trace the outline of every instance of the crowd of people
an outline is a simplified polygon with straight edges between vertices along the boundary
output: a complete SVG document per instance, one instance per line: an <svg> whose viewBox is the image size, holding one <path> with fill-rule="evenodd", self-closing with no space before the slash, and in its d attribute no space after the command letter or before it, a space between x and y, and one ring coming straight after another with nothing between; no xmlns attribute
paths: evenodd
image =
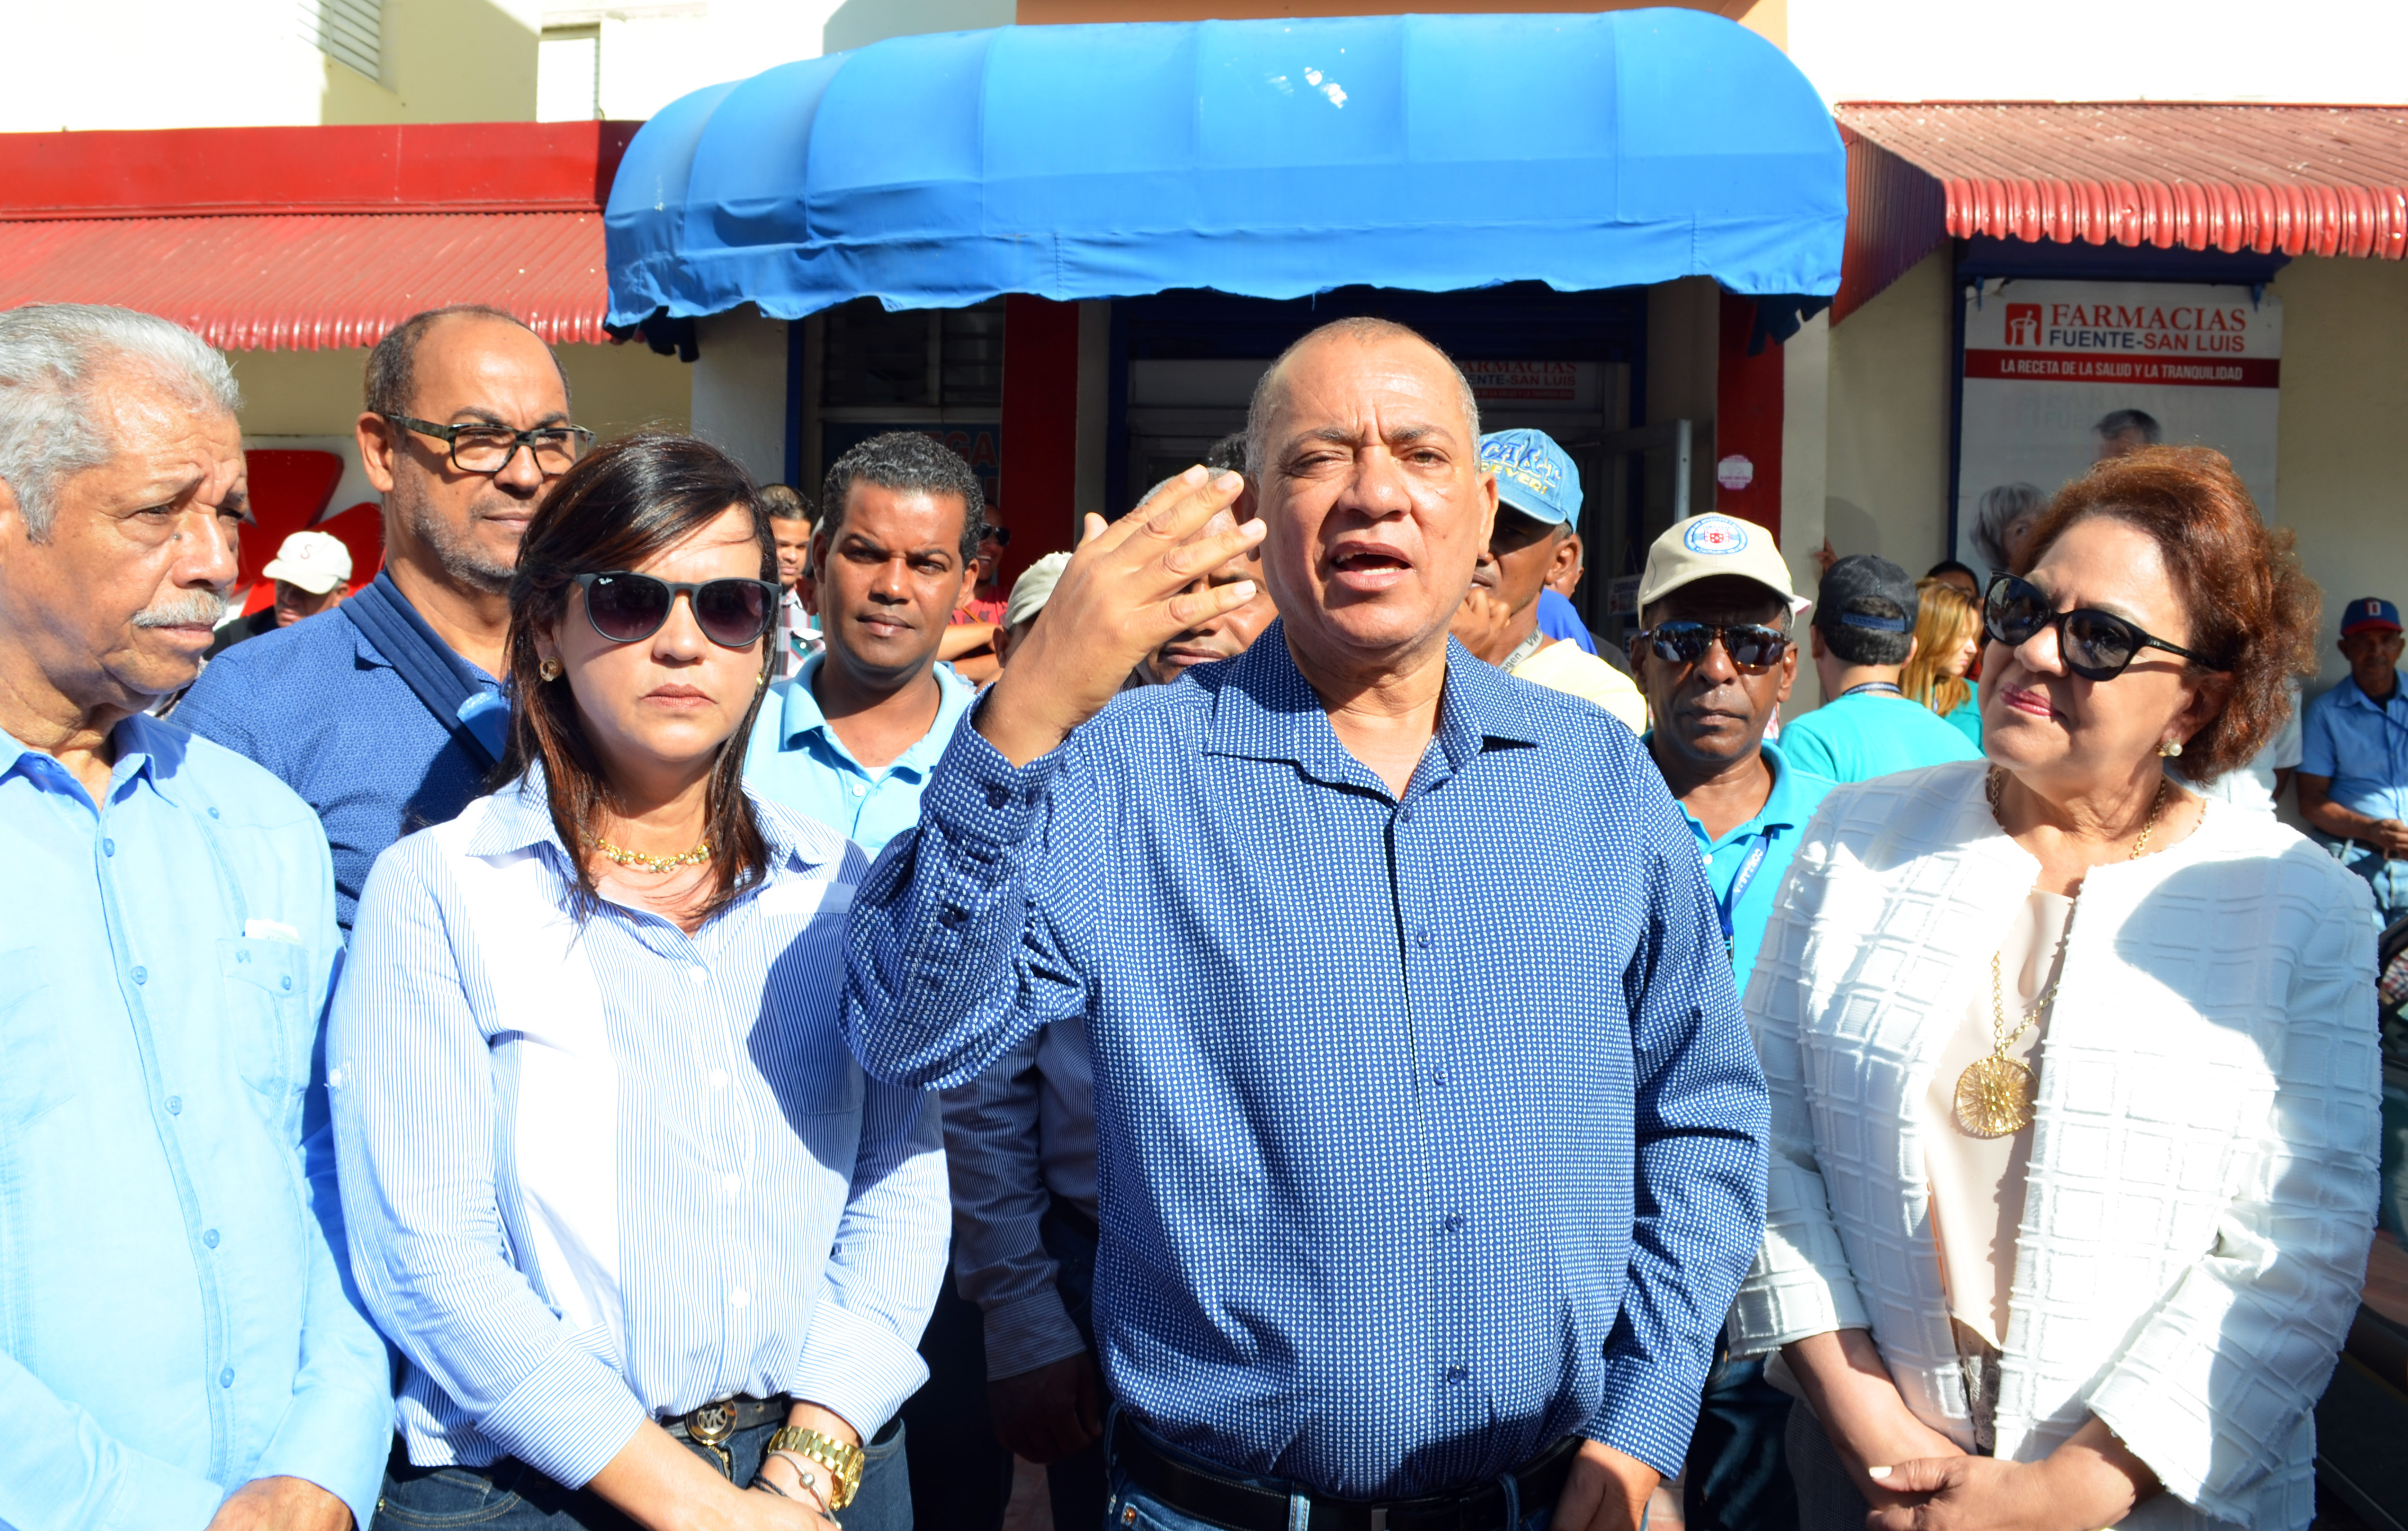
<svg viewBox="0 0 2408 1531"><path fill-rule="evenodd" d="M1677 1479L1690 1524L1725 1531L2304 1531L2314 1512L2313 1413L2356 1306L2377 1201L2376 931L2408 894L2398 611L2354 600L2341 624L2352 678L2301 708L2318 597L2214 452L2143 445L2020 517L1997 570L1838 558L1807 600L1767 529L1715 513L1674 524L1647 550L1627 654L1578 621L1580 476L1541 432L1485 432L1463 373L1410 329L1350 319L1312 331L1265 371L1240 437L985 595L1004 539L967 464L925 435L884 434L845 451L812 501L681 434L593 440L544 342L505 312L465 307L413 317L371 351L357 434L384 512L383 565L354 592L340 542L305 532L279 550L266 621L226 622L246 508L238 390L222 358L174 323L120 309L50 305L0 314L0 833L22 869L0 990L0 1525L36 1527L996 1528L1019 1455L1045 1467L1057 1527L1641 1531L1651 1494ZM2294 766L2314 844L2266 811ZM1825 700L1786 718L1804 649Z"/></svg>

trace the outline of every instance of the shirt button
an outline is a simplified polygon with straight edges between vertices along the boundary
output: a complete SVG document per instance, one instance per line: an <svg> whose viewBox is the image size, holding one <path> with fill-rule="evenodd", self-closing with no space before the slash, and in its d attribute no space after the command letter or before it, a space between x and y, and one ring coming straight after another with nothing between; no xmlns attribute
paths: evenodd
<svg viewBox="0 0 2408 1531"><path fill-rule="evenodd" d="M725 1070L714 1069L710 1076L710 1082L713 1089L725 1089L729 1082L729 1076Z"/></svg>
<svg viewBox="0 0 2408 1531"><path fill-rule="evenodd" d="M1441 1088L1446 1087L1451 1081L1451 1075L1448 1071L1442 1069L1432 1072L1431 1079L1432 1085Z"/></svg>
<svg viewBox="0 0 2408 1531"><path fill-rule="evenodd" d="M1464 1220L1459 1213L1450 1212L1443 1220L1443 1228L1450 1233L1459 1232L1463 1225Z"/></svg>
<svg viewBox="0 0 2408 1531"><path fill-rule="evenodd" d="M105 855L113 857L115 849L113 838L105 837L102 842L102 847Z"/></svg>
<svg viewBox="0 0 2408 1531"><path fill-rule="evenodd" d="M218 1230L210 1229L206 1231L203 1237L203 1241L208 1248L214 1249L218 1247L220 1242L220 1235Z"/></svg>
<svg viewBox="0 0 2408 1531"><path fill-rule="evenodd" d="M698 986L706 984L710 981L709 970L704 966L698 965L689 968L689 976L692 982Z"/></svg>
<svg viewBox="0 0 2408 1531"><path fill-rule="evenodd" d="M1399 807L1397 815L1397 819L1399 823L1409 823L1413 816L1413 808L1410 806Z"/></svg>
<svg viewBox="0 0 2408 1531"><path fill-rule="evenodd" d="M866 796L867 788L866 784L855 783L851 786L852 794L857 798Z"/></svg>
<svg viewBox="0 0 2408 1531"><path fill-rule="evenodd" d="M1427 926L1420 926L1415 929L1414 937L1415 944L1421 948L1426 950L1432 945L1432 937Z"/></svg>
<svg viewBox="0 0 2408 1531"><path fill-rule="evenodd" d="M235 1375L233 1367L226 1367L220 1372L218 1381L222 1388L231 1388Z"/></svg>
<svg viewBox="0 0 2408 1531"><path fill-rule="evenodd" d="M1468 1378L1468 1369L1459 1364L1448 1366L1444 1375L1447 1381L1451 1383L1461 1383Z"/></svg>
<svg viewBox="0 0 2408 1531"><path fill-rule="evenodd" d="M289 975L282 978L280 981L281 988L289 993L293 986L293 980Z"/></svg>
<svg viewBox="0 0 2408 1531"><path fill-rule="evenodd" d="M987 801L992 808L1000 809L1006 805L1010 797L1009 789L999 784L990 784L986 790Z"/></svg>
<svg viewBox="0 0 2408 1531"><path fill-rule="evenodd" d="M221 816L220 810L215 807L211 807L207 809L208 816L213 819L219 819Z"/></svg>
<svg viewBox="0 0 2408 1531"><path fill-rule="evenodd" d="M137 985L147 984L147 967L137 966L132 971L132 977Z"/></svg>
<svg viewBox="0 0 2408 1531"><path fill-rule="evenodd" d="M749 1292L741 1288L731 1289L728 1297L729 1306L741 1309L749 1305L751 1298Z"/></svg>
<svg viewBox="0 0 2408 1531"><path fill-rule="evenodd" d="M166 1099L165 1105L171 1115L179 1115L181 1108L180 1096L171 1096Z"/></svg>

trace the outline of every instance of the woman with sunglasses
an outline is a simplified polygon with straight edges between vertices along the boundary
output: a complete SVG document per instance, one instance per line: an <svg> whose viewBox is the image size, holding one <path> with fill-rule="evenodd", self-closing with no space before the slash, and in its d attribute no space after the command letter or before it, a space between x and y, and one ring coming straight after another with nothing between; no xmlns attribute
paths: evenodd
<svg viewBox="0 0 2408 1531"><path fill-rule="evenodd" d="M2204 804L2168 777L2170 760L2208 780L2248 759L2281 718L2287 675L2310 664L2316 597L2219 454L2156 448L2100 465L2060 494L2023 550L2021 570L1988 586L1981 703L1986 757L1842 787L1828 798L1798 850L1744 999L1773 1095L1769 1230L1731 1318L1735 1351L1777 1353L1800 1397L1787 1438L1804 1530L1942 1531L2088 1531L2108 1525L2300 1531L2314 1513L2314 1406L2355 1309L2372 1223L2379 1112L2371 928L2364 888L2272 817Z"/></svg>
<svg viewBox="0 0 2408 1531"><path fill-rule="evenodd" d="M567 471L527 528L510 593L509 747L492 795L383 853L368 879L327 1044L352 1267L366 1308L403 1355L399 1426L378 1524L571 1528L909 1526L899 1439L882 1430L924 1375L915 1351L944 1263L949 1211L937 1123L923 1095L866 1080L838 1032L846 908L867 863L857 846L744 790L741 749L770 668L779 593L772 535L741 467L692 438L643 435L603 447Z"/></svg>

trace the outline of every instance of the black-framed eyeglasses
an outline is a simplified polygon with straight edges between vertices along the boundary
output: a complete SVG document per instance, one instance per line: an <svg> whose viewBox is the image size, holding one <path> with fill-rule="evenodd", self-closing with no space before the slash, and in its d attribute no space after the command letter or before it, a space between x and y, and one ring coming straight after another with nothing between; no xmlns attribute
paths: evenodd
<svg viewBox="0 0 2408 1531"><path fill-rule="evenodd" d="M1011 536L1010 528L993 523L982 523L981 530L981 542L992 542L998 546L1008 546Z"/></svg>
<svg viewBox="0 0 2408 1531"><path fill-rule="evenodd" d="M724 648L745 649L760 639L777 620L782 591L774 581L728 577L701 582L674 582L631 571L610 571L578 575L573 580L584 594L588 622L598 635L614 643L634 643L649 638L665 625L680 594L687 597L698 627L710 641Z"/></svg>
<svg viewBox="0 0 2408 1531"><path fill-rule="evenodd" d="M1666 622L1634 636L1633 645L1650 644L1658 658L1670 664L1690 665L1700 662L1714 644L1720 642L1736 668L1758 673L1779 663L1790 645L1790 637L1778 629L1763 624L1715 625L1690 622Z"/></svg>
<svg viewBox="0 0 2408 1531"><path fill-rule="evenodd" d="M578 426L549 426L524 431L480 423L447 425L400 415L388 415L383 418L395 426L446 442L452 465L465 472L491 475L501 473L523 447L529 451L539 472L547 479L556 477L571 466L594 439L593 431Z"/></svg>
<svg viewBox="0 0 2408 1531"><path fill-rule="evenodd" d="M2128 620L2091 608L2057 612L2052 598L2031 582L2012 575L1998 575L1987 587L1983 610L1985 633L1989 639L2014 648L2028 642L2043 628L2056 627L2061 655L2069 672L2086 680L2102 682L2118 677L2146 648L2168 651L2219 674L2223 669L2200 653L2155 637Z"/></svg>

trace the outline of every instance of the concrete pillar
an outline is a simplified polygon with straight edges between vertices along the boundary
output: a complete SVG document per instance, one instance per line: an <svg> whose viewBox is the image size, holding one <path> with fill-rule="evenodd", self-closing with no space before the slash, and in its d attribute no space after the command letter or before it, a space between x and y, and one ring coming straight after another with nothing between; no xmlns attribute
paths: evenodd
<svg viewBox="0 0 2408 1531"><path fill-rule="evenodd" d="M1811 598L1816 592L1820 568L1813 555L1824 540L1829 446L1828 365L1830 329L1828 310L1809 321L1782 348L1784 410L1782 423L1781 544L1796 590ZM1802 656L1798 680L1785 713L1795 717L1820 702L1819 685L1811 662ZM1792 624L1802 643L1802 624Z"/></svg>
<svg viewBox="0 0 2408 1531"><path fill-rule="evenodd" d="M739 309L698 319L695 331L699 358L693 365L692 394L694 434L731 453L758 482L781 481L785 474L789 417L801 402L788 399L788 323L762 317L749 303Z"/></svg>

